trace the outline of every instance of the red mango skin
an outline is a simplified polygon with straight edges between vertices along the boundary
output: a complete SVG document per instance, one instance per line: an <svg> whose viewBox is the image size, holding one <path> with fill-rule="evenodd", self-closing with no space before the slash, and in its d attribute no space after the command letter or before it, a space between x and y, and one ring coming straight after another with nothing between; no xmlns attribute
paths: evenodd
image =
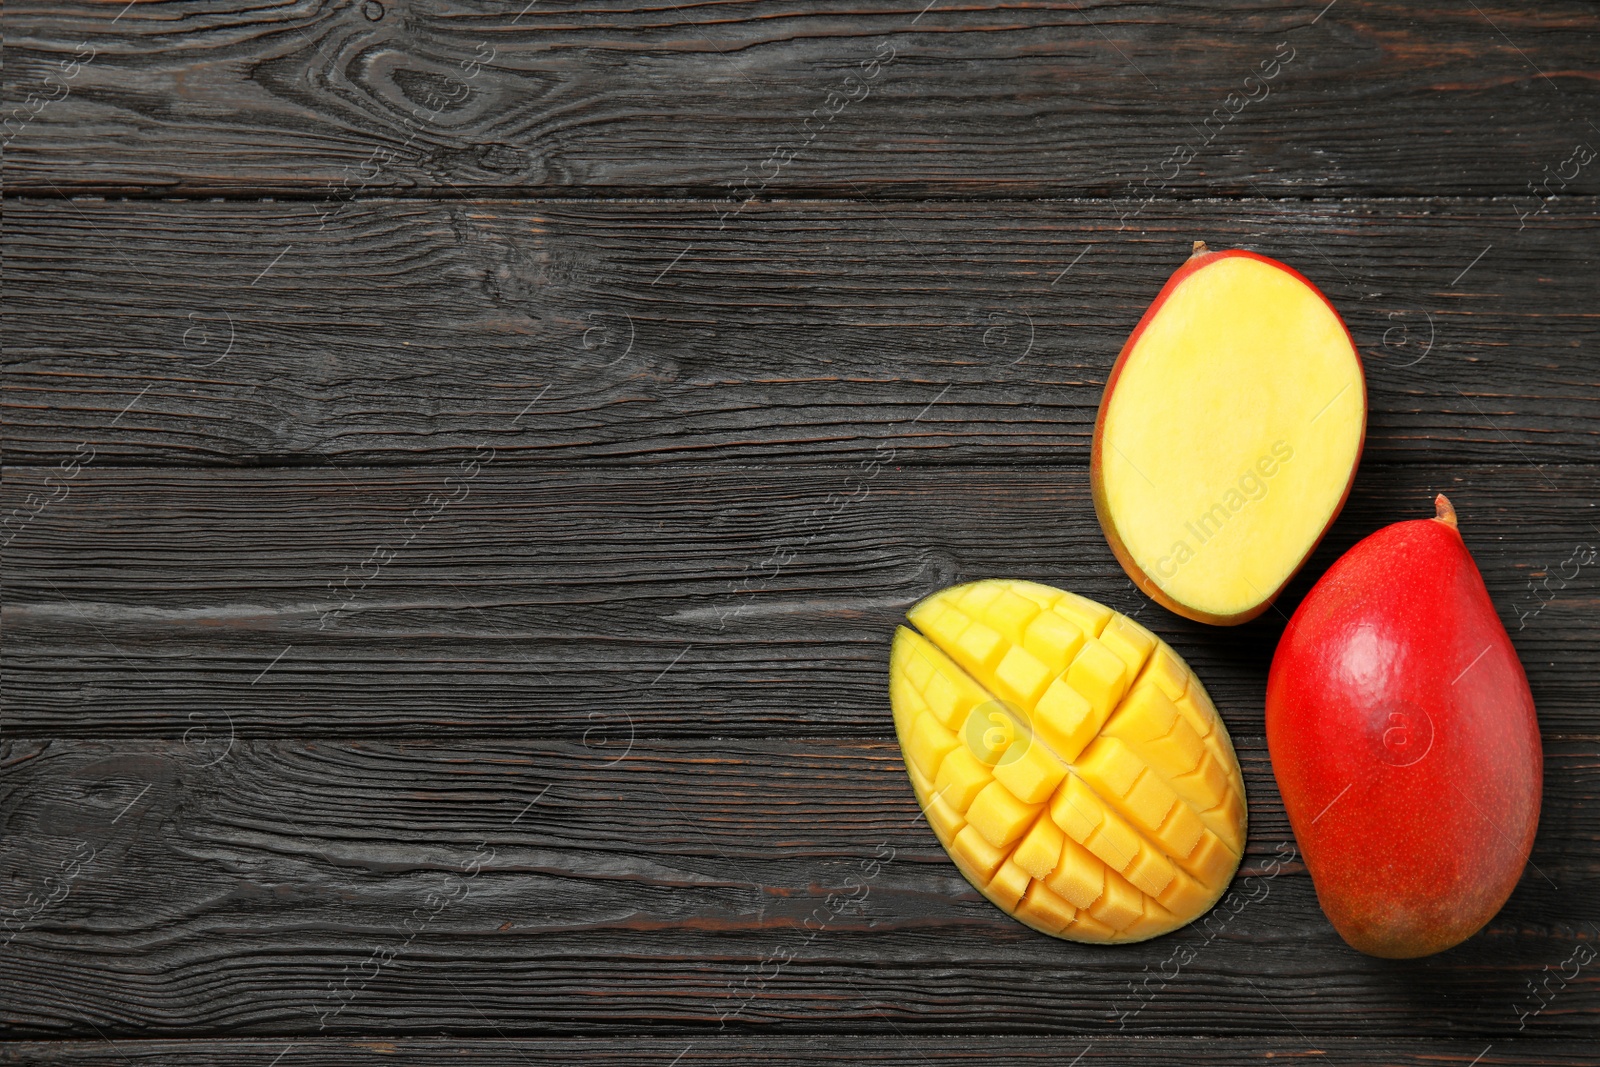
<svg viewBox="0 0 1600 1067"><path fill-rule="evenodd" d="M1454 511L1441 495L1438 518L1397 523L1366 537L1336 562L1303 600L1280 640L1267 682L1266 731L1273 770L1324 912L1349 945L1373 956L1408 959L1444 951L1473 935L1499 911L1523 873L1536 833L1542 790L1542 751L1535 710L1524 671L1455 523Z"/></svg>

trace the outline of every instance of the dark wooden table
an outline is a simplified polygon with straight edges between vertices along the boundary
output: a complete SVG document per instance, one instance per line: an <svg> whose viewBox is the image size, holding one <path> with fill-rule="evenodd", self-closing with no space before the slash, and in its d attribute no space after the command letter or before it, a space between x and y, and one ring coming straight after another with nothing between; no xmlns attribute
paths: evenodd
<svg viewBox="0 0 1600 1067"><path fill-rule="evenodd" d="M4 643L2 1061L87 1064L1121 1063L1600 1063L1600 568L1573 563L1600 541L1600 12L1591 4L1171 3L738 2L13 0L5 9ZM919 818L892 734L884 681L891 628L911 601L957 578L1036 577L1132 612L1191 660L1236 737L1250 797L1249 900L1219 924L1128 947L1082 946L1038 936L995 911L962 881ZM1464 946L1427 960L1383 962L1345 948L1322 914L1293 844L1262 741L1264 676L1285 616L1335 556L1380 525L1427 513L1446 490L1532 680L1547 753L1545 807L1531 866L1500 916ZM1088 435L1108 367L1141 311L1196 238L1280 257L1315 279L1345 315L1365 358L1372 407L1364 463L1344 515L1275 613L1233 631L1193 625L1145 601L1113 562L1087 498Z"/></svg>

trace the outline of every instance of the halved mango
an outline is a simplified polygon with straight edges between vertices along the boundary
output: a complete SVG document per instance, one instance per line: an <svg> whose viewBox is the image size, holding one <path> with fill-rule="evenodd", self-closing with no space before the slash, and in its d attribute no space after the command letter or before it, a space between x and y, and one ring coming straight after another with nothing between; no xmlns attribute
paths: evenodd
<svg viewBox="0 0 1600 1067"><path fill-rule="evenodd" d="M1040 932L1080 942L1129 942L1161 935L1196 919L1217 901L1237 868L1245 840L1245 804L1241 774L1227 732L1198 679L1170 647L1131 620L1085 598L1029 581L988 580L948 588L921 601L907 615L916 629L898 628L890 657L890 701L909 777L930 825L965 877L999 908ZM1034 664L1047 665L1041 681Z"/></svg>
<svg viewBox="0 0 1600 1067"><path fill-rule="evenodd" d="M1092 441L1091 480L1097 515L1113 551L1135 584L1169 609L1198 621L1227 625L1242 623L1262 613L1309 556L1344 504L1359 461L1368 409L1360 357L1339 315L1310 281L1280 262L1244 250L1210 252L1198 241L1194 255L1173 275L1130 336L1107 380Z"/></svg>

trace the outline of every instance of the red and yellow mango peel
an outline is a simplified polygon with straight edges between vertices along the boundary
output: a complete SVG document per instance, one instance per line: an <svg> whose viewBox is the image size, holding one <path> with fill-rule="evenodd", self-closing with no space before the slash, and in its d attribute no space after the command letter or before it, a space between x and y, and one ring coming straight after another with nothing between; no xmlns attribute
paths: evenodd
<svg viewBox="0 0 1600 1067"><path fill-rule="evenodd" d="M1362 540L1336 561L1301 602L1278 644L1267 687L1266 730L1272 764L1289 817L1324 911L1349 945L1379 957L1410 958L1442 951L1468 938L1493 918L1524 873L1538 824L1542 785L1542 749L1533 700L1522 666L1458 528L1455 510L1440 494L1436 517L1395 523Z"/></svg>

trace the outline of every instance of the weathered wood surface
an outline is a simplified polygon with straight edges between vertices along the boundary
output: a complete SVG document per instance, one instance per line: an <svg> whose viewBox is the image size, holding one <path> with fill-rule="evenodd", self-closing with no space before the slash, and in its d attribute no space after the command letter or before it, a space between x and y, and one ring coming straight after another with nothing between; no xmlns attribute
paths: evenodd
<svg viewBox="0 0 1600 1067"><path fill-rule="evenodd" d="M26 922L7 948L4 1020L14 1035L179 1034L507 1034L756 1030L930 1034L968 1030L1090 1040L1104 1034L1254 1033L1277 1041L1345 1036L1591 1037L1600 994L1596 968L1571 964L1539 1001L1528 990L1600 938L1592 812L1600 793L1600 737L1547 743L1545 814L1529 869L1506 907L1479 936L1449 953L1416 961L1378 961L1345 948L1321 913L1292 841L1260 738L1237 739L1251 808L1250 844L1232 896L1204 923L1143 945L1071 945L1027 931L983 900L958 876L921 818L892 741L641 740L618 759L579 744L483 742L467 745L218 740L198 732L184 742L12 742L5 748L6 884L45 893L43 876L56 871L68 890Z"/></svg>
<svg viewBox="0 0 1600 1067"><path fill-rule="evenodd" d="M7 5L8 185L33 193L90 189L343 195L418 190L554 190L607 195L684 191L741 198L752 194L1063 195L1147 196L1442 194L1521 196L1548 179L1550 192L1600 192L1600 169L1574 161L1575 145L1600 146L1600 33L1589 5L1422 4L1403 11L1381 0L1213 5L1099 3L727 2L572 5L466 2L97 3L27 0Z"/></svg>
<svg viewBox="0 0 1600 1067"><path fill-rule="evenodd" d="M1592 1043L1578 1040L1520 1039L1489 1045L1458 1039L1412 1038L1304 1040L1298 1037L1155 1037L1103 1036L1081 1041L1082 1059L1070 1060L1076 1046L1059 1038L1000 1035L781 1037L717 1034L684 1039L653 1037L624 1039L563 1038L377 1038L140 1040L0 1043L0 1062L68 1067L132 1067L230 1064L242 1067L323 1067L461 1064L470 1067L569 1067L652 1064L667 1067L769 1063L789 1067L846 1064L920 1065L981 1063L995 1067L1068 1064L1146 1066L1153 1064L1215 1065L1306 1063L1327 1067L1496 1067L1527 1064L1543 1067L1593 1067Z"/></svg>
<svg viewBox="0 0 1600 1067"><path fill-rule="evenodd" d="M5 344L0 426L0 733L0 1062L65 1064L774 1063L1593 1063L1600 968L1572 962L1600 944L1600 595L1578 547L1600 544L1595 231L1600 219L1600 23L1590 5L1414 7L1350 0L1290 5L805 3L553 4L24 0L5 9ZM1194 239L1260 249L1310 274L1343 312L1365 356L1372 407L1365 463L1343 518L1280 605L1285 614L1339 551L1446 490L1530 675L1547 747L1545 808L1531 865L1503 913L1466 945L1424 961L1374 961L1342 946L1297 861L1261 737L1264 678L1283 615L1224 632L1181 621L1141 598L1111 559L1087 501L1087 437L1107 369L1131 326ZM1252 808L1242 905L1155 943L1106 949L1047 940L1008 920L966 887L919 818L890 731L882 680L891 625L916 598L955 579L1003 574L1046 579L1136 613L1191 659L1238 741Z"/></svg>
<svg viewBox="0 0 1600 1067"><path fill-rule="evenodd" d="M1546 735L1600 733L1598 575L1580 561L1600 545L1600 469L1593 467L1366 467L1340 520L1279 607L1248 626L1222 631L1178 618L1139 596L1112 557L1095 520L1084 468L1009 471L732 468L532 473L488 465L477 469L201 471L83 467L74 480L56 469L7 469L0 514L43 504L5 550L3 691L9 732L22 737L178 736L197 719L230 722L242 736L578 738L590 728L649 736L891 736L884 675L891 630L913 601L957 580L1008 575L1046 580L1137 614L1190 660L1236 733L1261 734L1266 671L1282 624L1312 580L1357 539L1394 520L1431 514L1434 493L1450 494L1494 600L1525 662Z"/></svg>
<svg viewBox="0 0 1600 1067"><path fill-rule="evenodd" d="M1523 221L1509 200L1207 202L1156 206L1123 234L1108 201L880 204L853 202L759 204L719 232L715 206L704 202L364 202L347 212L332 204L7 201L5 438L9 463L54 463L90 449L102 464L407 464L457 461L492 446L499 464L858 461L892 449L898 463L1084 464L1102 384L1129 330L1195 238L1277 255L1307 272L1342 310L1367 361L1371 414L1365 457L1370 461L1501 463L1593 462L1600 453L1600 318L1595 305L1600 199L1578 198Z"/></svg>

